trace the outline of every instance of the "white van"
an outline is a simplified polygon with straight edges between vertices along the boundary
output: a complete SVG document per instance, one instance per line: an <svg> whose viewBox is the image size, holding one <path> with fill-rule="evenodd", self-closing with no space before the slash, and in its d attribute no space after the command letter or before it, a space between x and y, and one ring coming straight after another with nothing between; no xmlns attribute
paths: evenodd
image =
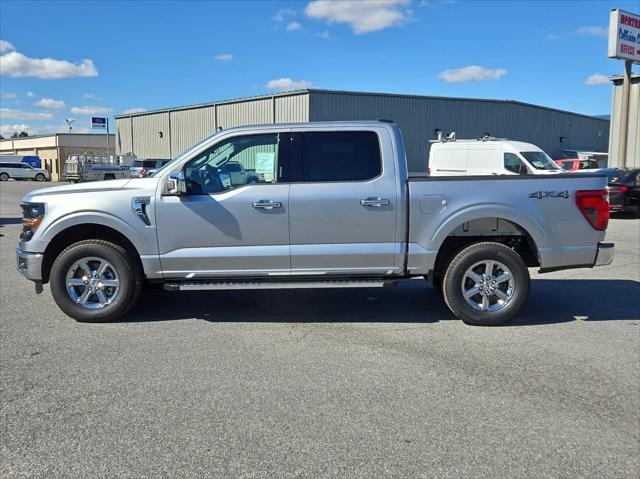
<svg viewBox="0 0 640 479"><path fill-rule="evenodd" d="M461 140L449 139L432 143L429 158L429 175L434 176L491 175L554 174L565 172L546 153L535 145L523 142L489 138L475 140Z"/></svg>

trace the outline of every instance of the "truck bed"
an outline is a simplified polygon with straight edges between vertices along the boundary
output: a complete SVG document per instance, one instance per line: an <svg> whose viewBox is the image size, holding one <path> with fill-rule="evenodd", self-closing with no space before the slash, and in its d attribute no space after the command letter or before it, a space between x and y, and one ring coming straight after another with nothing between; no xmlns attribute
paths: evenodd
<svg viewBox="0 0 640 479"><path fill-rule="evenodd" d="M433 270L438 251L447 238L453 236L484 236L491 237L511 235L525 235L535 247L542 272L569 267L593 266L597 252L597 244L604 239L605 232L594 229L576 205L575 197L578 190L603 190L606 185L606 176L601 174L562 173L557 175L451 176L431 177L425 174L410 174L408 181L409 202L408 255L407 269L409 274L421 274Z"/></svg>

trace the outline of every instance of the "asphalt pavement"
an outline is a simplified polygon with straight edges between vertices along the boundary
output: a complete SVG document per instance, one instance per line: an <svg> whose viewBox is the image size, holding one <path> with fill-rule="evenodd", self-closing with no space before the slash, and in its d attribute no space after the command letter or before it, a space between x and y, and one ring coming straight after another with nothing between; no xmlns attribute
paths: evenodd
<svg viewBox="0 0 640 479"><path fill-rule="evenodd" d="M436 291L420 280L405 281L399 288L371 289L167 293L160 290L149 290L126 318L111 324L77 324L58 310L46 285L42 296L15 269L15 248L20 229L19 197L41 184L12 181L0 184L0 476L5 477L319 477L477 477L636 478L640 476L640 220L619 216L611 221L606 240L616 242L616 259L611 266L539 275L533 271L531 298L522 315L507 327L470 327L452 318Z"/></svg>

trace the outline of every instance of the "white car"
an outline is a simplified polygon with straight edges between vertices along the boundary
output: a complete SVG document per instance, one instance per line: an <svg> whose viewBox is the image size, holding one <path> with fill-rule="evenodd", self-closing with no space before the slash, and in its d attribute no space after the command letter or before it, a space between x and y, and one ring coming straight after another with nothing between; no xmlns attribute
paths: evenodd
<svg viewBox="0 0 640 479"><path fill-rule="evenodd" d="M429 175L434 176L492 175L555 174L565 172L544 151L532 144L523 142L489 138L485 138L477 140L467 140L443 139L432 144L429 157Z"/></svg>
<svg viewBox="0 0 640 479"><path fill-rule="evenodd" d="M27 179L37 181L51 181L50 173L45 169L39 168L35 168L26 163L20 162L10 162L0 161L0 181L6 181L12 178L18 180L25 180Z"/></svg>

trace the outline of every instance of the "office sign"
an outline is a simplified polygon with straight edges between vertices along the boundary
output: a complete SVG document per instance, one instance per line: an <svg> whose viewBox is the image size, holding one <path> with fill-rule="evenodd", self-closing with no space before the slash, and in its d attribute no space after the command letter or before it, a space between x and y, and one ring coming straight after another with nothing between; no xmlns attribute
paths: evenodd
<svg viewBox="0 0 640 479"><path fill-rule="evenodd" d="M103 117L93 117L91 118L92 128L106 129L107 127L107 118Z"/></svg>
<svg viewBox="0 0 640 479"><path fill-rule="evenodd" d="M613 9L610 14L608 57L618 59L631 61L640 64L640 16L618 9Z"/></svg>

